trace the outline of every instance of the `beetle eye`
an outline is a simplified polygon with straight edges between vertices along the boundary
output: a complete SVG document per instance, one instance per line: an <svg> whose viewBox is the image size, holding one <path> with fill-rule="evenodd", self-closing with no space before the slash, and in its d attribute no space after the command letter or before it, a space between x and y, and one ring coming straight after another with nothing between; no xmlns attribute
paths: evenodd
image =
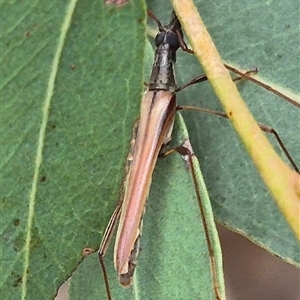
<svg viewBox="0 0 300 300"><path fill-rule="evenodd" d="M169 44L171 49L177 50L180 46L179 40L177 35L173 32L160 32L162 33L158 33L155 38L155 43L156 47L160 46L162 43L166 43Z"/></svg>
<svg viewBox="0 0 300 300"><path fill-rule="evenodd" d="M170 46L172 48L175 50L177 50L180 46L178 36L172 32L170 32L167 36L166 40L167 42Z"/></svg>
<svg viewBox="0 0 300 300"><path fill-rule="evenodd" d="M157 34L155 38L155 44L157 48L160 44L162 44L163 41L166 33L165 32L161 32Z"/></svg>

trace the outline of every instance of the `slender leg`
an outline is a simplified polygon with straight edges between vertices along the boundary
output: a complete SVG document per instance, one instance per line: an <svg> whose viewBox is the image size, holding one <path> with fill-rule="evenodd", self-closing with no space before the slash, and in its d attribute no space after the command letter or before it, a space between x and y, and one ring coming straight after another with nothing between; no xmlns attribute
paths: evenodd
<svg viewBox="0 0 300 300"><path fill-rule="evenodd" d="M269 126L259 123L257 123L261 130L267 133L269 133L273 134L277 141L280 147L296 172L300 173L299 169L296 164L294 160L288 151L279 135L275 129ZM177 110L190 110L203 112L208 113L215 115L217 115L224 118L229 118L227 114L225 113L207 109L199 107L193 106L179 106L178 105Z"/></svg>
<svg viewBox="0 0 300 300"><path fill-rule="evenodd" d="M100 245L98 252L98 256L102 271L105 284L106 291L108 300L112 299L110 291L107 273L104 261L103 259L107 250L108 247L111 241L113 233L114 233L119 219L122 206L123 202L122 198L118 203L113 213L107 226Z"/></svg>
<svg viewBox="0 0 300 300"><path fill-rule="evenodd" d="M247 78L250 76L258 73L258 70L255 66L254 68L243 73L240 72L238 73L243 74L233 79L234 82L236 82L243 79L249 79ZM231 68L235 70L237 69ZM247 77L244 76L248 76L248 77Z"/></svg>
<svg viewBox="0 0 300 300"><path fill-rule="evenodd" d="M265 83L257 79L250 76L251 72L250 71L250 75L248 72L244 73L235 68L232 67L226 64L223 65L227 68L227 69L246 79L253 82L267 90L277 95L295 106L300 108L300 103L292 99L286 95L282 93L276 89Z"/></svg>
<svg viewBox="0 0 300 300"><path fill-rule="evenodd" d="M190 143L188 139L183 144L179 146L169 150L161 154L161 157L165 157L175 152L179 153L185 161L190 171L195 189L196 196L198 203L203 226L207 243L209 254L211 268L212 276L214 287L215 299L222 300L221 293L219 289L216 260L213 248L213 243L209 231L208 226L209 228L208 222L206 219L205 211L202 202L200 190L198 185L196 173L194 165L192 159L195 155Z"/></svg>
<svg viewBox="0 0 300 300"><path fill-rule="evenodd" d="M202 82L208 80L207 76L206 75L203 75L199 76L193 79L186 84L180 87L176 88L175 92L178 92L184 89L189 86Z"/></svg>
<svg viewBox="0 0 300 300"><path fill-rule="evenodd" d="M205 75L201 75L197 77L196 77L191 80L186 84L182 86L177 88L176 91L177 92L178 92L184 89L189 86L208 80L207 76ZM253 69L248 71L244 73L240 72L238 73L239 75L239 77L234 78L233 81L235 82L245 78L249 79L248 78L248 77L252 78L252 77L249 76L250 74L257 73L258 71L258 69L256 68Z"/></svg>
<svg viewBox="0 0 300 300"><path fill-rule="evenodd" d="M221 294L219 290L217 274L217 269L215 255L213 249L213 243L210 236L208 228L208 223L206 219L205 212L203 206L199 187L196 178L196 173L192 159L195 154L188 139L184 144L176 148L177 152L182 155L183 159L186 161L191 173L193 182L195 188L196 196L198 201L200 212L201 217L205 233L208 247L213 280L214 284L214 290L216 300L221 300Z"/></svg>

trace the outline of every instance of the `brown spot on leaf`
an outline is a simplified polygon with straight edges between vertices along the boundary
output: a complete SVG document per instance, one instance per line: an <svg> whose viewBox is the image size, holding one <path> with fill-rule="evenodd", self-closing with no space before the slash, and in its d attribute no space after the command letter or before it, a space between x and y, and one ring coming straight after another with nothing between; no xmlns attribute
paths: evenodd
<svg viewBox="0 0 300 300"><path fill-rule="evenodd" d="M19 226L20 222L20 218L19 220L18 218L13 221L14 226L17 226L15 227Z"/></svg>
<svg viewBox="0 0 300 300"><path fill-rule="evenodd" d="M13 284L13 287L19 287L17 286L21 285L22 281L22 277L20 277L16 279Z"/></svg>
<svg viewBox="0 0 300 300"><path fill-rule="evenodd" d="M124 5L129 1L127 0L105 0L105 4L108 5L114 5L119 7L120 6Z"/></svg>
<svg viewBox="0 0 300 300"><path fill-rule="evenodd" d="M95 252L96 251L92 248L86 247L88 248L84 248L82 251L82 255L85 257L86 257L91 254Z"/></svg>

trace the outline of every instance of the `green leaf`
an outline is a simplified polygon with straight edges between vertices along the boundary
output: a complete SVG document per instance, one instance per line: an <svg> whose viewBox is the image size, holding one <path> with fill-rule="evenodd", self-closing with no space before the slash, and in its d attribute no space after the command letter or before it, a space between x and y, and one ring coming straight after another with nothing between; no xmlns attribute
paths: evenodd
<svg viewBox="0 0 300 300"><path fill-rule="evenodd" d="M145 31L145 13L143 0L118 8L104 5L103 1L92 2L76 1L65 4L61 2L28 2L16 6L8 3L2 4L4 20L2 27L3 39L1 48L3 52L2 88L3 102L1 134L2 140L2 202L1 235L2 271L1 294L4 299L21 299L52 299L62 282L66 280L80 261L82 249L88 245L97 246L101 238L101 234L112 210L124 172L124 158L127 154L131 129L138 114L139 103L143 89L143 71L146 38Z"/></svg>

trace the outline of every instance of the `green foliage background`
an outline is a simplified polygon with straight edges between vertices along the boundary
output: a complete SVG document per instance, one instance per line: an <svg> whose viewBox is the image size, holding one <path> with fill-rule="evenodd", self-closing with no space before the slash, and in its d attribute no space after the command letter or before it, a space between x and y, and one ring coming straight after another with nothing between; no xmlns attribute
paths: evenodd
<svg viewBox="0 0 300 300"><path fill-rule="evenodd" d="M137 0L122 8L105 7L103 1L79 1L28 1L18 4L6 1L1 3L2 32L1 41L1 160L1 295L7 299L52 299L60 285L76 268L81 259L81 250L87 246L97 248L119 194L132 127L138 116L139 104L143 89L143 81L147 81L153 53L147 42L145 31L145 3ZM299 245L273 202L252 163L228 121L204 114L184 113L193 146L199 158L217 220L242 233L260 245L291 263L299 265ZM260 71L260 75L299 94L298 2L293 0L265 2L259 0L226 2L220 1L195 1L223 58L247 70L256 64ZM180 267L183 282L173 281L164 289L165 296L178 285L184 298L187 292L184 280L197 286L205 269L196 277L176 254L189 257L191 249L200 254L197 236L188 221L192 209L186 197L191 194L187 182L182 183L182 162L179 157L159 162L155 173L149 201L154 205L146 215L142 248L150 247L151 261L141 252L138 270L148 287L140 290L147 292L148 299L158 299L159 284L154 275L162 262L173 261L175 266ZM257 121L274 127L281 135L287 147L299 165L299 110L275 96L248 82L241 82L239 87ZM81 265L79 287L91 299L97 299L103 284L96 256L91 256ZM178 103L187 103L222 110L207 82L178 93ZM195 59L184 53L179 53L176 73L179 85L202 73ZM169 2L147 1L150 7L163 23L168 22L171 9ZM174 205L172 215L161 207L162 203L172 203L172 198L182 202ZM162 236L171 237L173 252L165 252ZM172 218L175 226L164 226L164 218ZM187 226L177 225L182 217ZM173 275L171 266L163 271ZM180 248L178 241L186 245Z"/></svg>

